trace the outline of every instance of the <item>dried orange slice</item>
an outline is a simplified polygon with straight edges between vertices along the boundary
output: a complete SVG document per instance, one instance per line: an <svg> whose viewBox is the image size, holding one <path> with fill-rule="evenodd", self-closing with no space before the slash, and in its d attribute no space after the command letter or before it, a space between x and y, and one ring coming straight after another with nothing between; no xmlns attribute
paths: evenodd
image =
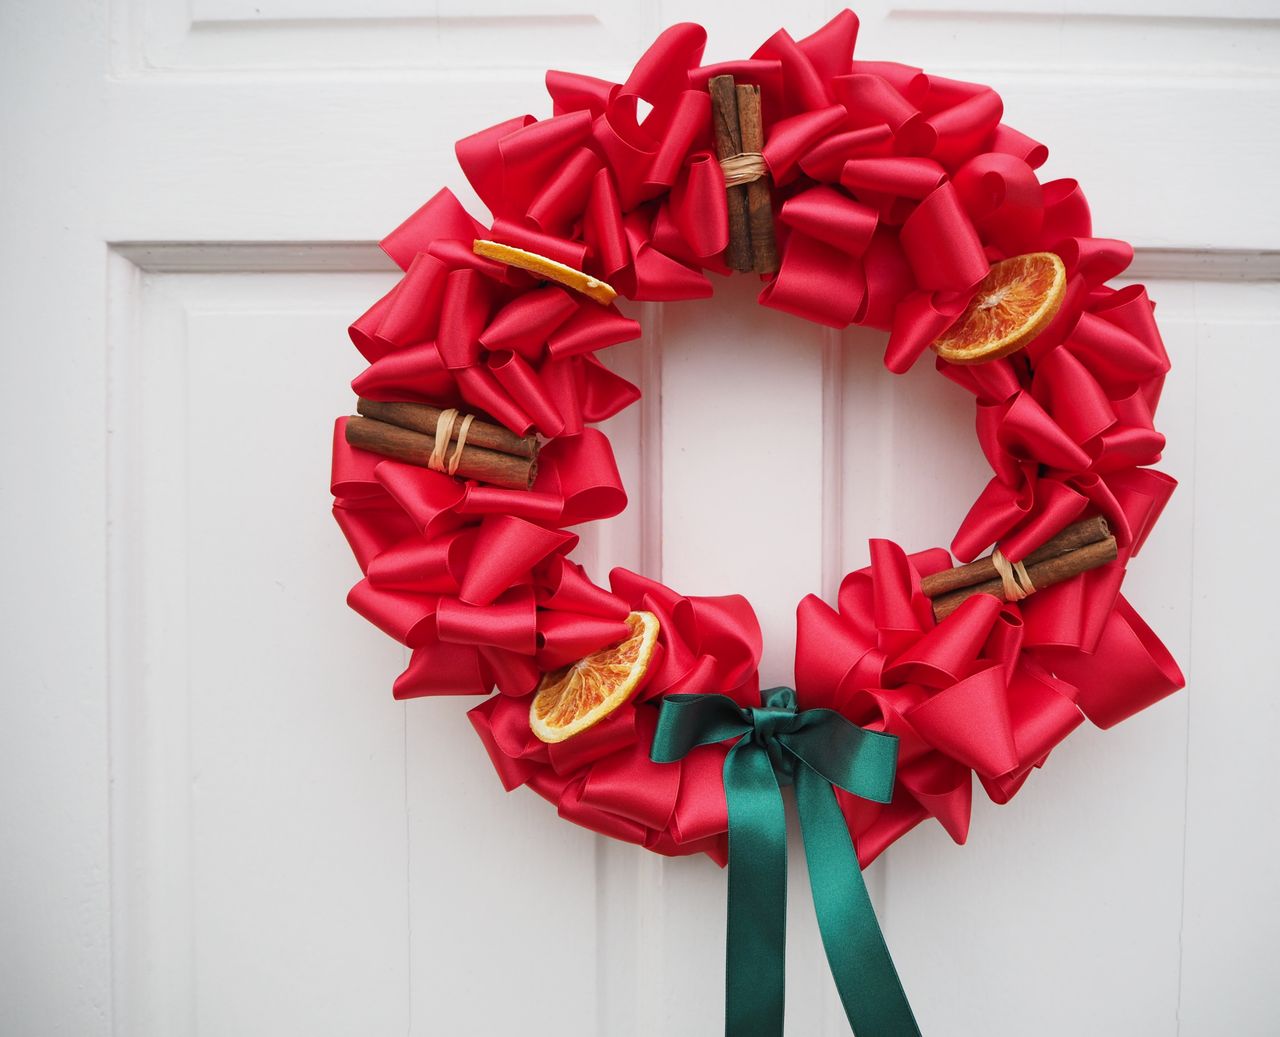
<svg viewBox="0 0 1280 1037"><path fill-rule="evenodd" d="M616 646L600 650L567 667L544 676L530 707L530 728L539 739L549 743L560 742L596 724L625 703L639 685L650 663L659 630L658 618L649 611L631 612L626 621L631 634Z"/></svg>
<svg viewBox="0 0 1280 1037"><path fill-rule="evenodd" d="M1045 251L1010 258L996 263L977 287L973 298L959 318L933 344L933 348L943 359L956 364L976 364L1004 357L1025 346L1048 325L1058 311L1065 297L1066 281L1065 267L1059 256Z"/></svg>

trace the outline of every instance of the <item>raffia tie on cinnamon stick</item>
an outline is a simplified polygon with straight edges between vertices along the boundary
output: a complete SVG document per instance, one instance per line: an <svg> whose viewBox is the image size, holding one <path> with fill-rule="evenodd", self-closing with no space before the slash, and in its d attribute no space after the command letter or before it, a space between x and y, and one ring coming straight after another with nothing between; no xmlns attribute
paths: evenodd
<svg viewBox="0 0 1280 1037"><path fill-rule="evenodd" d="M1005 601L1021 601L1037 590L1022 561L1010 563L998 547L992 551L991 559L1001 579Z"/></svg>
<svg viewBox="0 0 1280 1037"><path fill-rule="evenodd" d="M1011 563L997 548L989 557L926 576L922 580L922 592L932 599L935 620L941 622L974 594L985 593L1010 601L1019 601L1033 593L1114 561L1118 556L1117 544L1104 518L1096 517L1070 525L1018 563Z"/></svg>
<svg viewBox="0 0 1280 1037"><path fill-rule="evenodd" d="M741 153L719 160L725 179L726 187L731 187L748 184L768 174L768 169L761 152Z"/></svg>
<svg viewBox="0 0 1280 1037"><path fill-rule="evenodd" d="M442 410L438 418L434 435L435 445L428 461L428 467L452 475L456 475L469 430L475 419L475 415L470 414L465 415L457 432L456 446L446 463L445 457L453 432L454 423L459 418L459 411L455 408Z"/></svg>
<svg viewBox="0 0 1280 1037"><path fill-rule="evenodd" d="M507 488L530 489L536 477L538 444L535 436L519 436L500 426L483 420L471 414L460 416L458 409L406 402L382 403L361 398L358 402L358 414L347 419L346 438L350 445L394 459L456 476Z"/></svg>

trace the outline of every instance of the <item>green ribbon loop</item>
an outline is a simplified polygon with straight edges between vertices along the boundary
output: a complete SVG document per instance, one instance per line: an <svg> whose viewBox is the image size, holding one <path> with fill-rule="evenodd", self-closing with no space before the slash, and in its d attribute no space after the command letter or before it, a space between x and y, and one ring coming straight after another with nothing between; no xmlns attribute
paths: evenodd
<svg viewBox="0 0 1280 1037"><path fill-rule="evenodd" d="M785 979L786 827L780 785L794 784L813 897L824 947L849 1023L858 1037L918 1037L920 1033L880 930L833 785L864 799L887 804L892 796L898 738L859 728L831 709L797 711L793 689L776 688L764 693L765 706L745 709L726 696L677 694L664 699L650 754L653 762L675 762L696 747L736 739L725 760L723 775L728 807L729 851L725 1037L782 1037Z"/></svg>

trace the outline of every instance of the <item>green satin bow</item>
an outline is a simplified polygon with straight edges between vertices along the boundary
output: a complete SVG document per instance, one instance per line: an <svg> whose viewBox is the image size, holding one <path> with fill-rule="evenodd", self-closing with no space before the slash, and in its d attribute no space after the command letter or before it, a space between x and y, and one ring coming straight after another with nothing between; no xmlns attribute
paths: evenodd
<svg viewBox="0 0 1280 1037"><path fill-rule="evenodd" d="M665 697L650 754L655 763L678 761L695 747L737 738L726 758L723 773L728 808L729 850L725 1037L782 1037L785 983L786 823L780 784L794 784L813 897L826 954L850 1025L859 1037L919 1037L918 1028L881 933L833 785L864 799L887 803L892 795L898 738L861 729L830 709L796 711L794 690L777 688L764 692L765 706L745 709L726 696L679 694Z"/></svg>

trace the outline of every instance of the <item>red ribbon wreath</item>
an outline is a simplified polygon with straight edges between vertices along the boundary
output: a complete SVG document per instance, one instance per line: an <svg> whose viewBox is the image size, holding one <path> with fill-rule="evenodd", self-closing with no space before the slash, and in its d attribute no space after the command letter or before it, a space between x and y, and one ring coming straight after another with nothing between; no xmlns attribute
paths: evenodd
<svg viewBox="0 0 1280 1037"><path fill-rule="evenodd" d="M352 386L363 397L479 409L520 435L534 430L547 439L531 491L477 485L348 447L340 418L334 441L333 509L365 575L348 597L353 608L414 651L394 695L490 694L469 714L506 788L528 785L573 822L662 853L725 856L724 747L701 746L673 765L649 761L659 699L670 691L726 694L745 706L759 706L760 628L745 598L692 598L622 569L601 589L569 557L578 537L566 528L619 513L627 502L607 436L592 427L637 400L639 391L598 362L596 350L638 338L640 326L617 310L473 253L476 237L518 246L605 279L629 299L667 301L710 296L728 238L723 172L712 151L707 80L722 72L760 85L766 144L763 153L775 190L781 268L762 287L760 303L835 328L855 323L888 331L885 366L901 373L952 323L993 261L1038 249L1058 253L1068 269L1067 301L1025 352L980 367L937 366L976 399L978 439L994 474L957 531L951 551L968 561L994 543L1014 563L1085 513L1104 515L1120 544L1117 561L1010 605L981 594L936 624L920 579L953 563L942 548L909 555L891 541L872 541L870 566L844 578L835 609L811 595L799 604L795 682L800 708L829 707L861 726L900 738L899 773L887 806L837 793L863 865L923 818L934 816L958 843L967 838L973 772L993 801L1004 803L1084 717L1107 728L1182 686L1171 656L1120 593L1121 581L1176 484L1154 468L1164 444L1152 421L1169 364L1143 287L1109 288L1133 257L1126 242L1093 237L1088 207L1076 181L1037 179L1047 148L1001 122L1002 101L990 87L933 76L903 64L852 60L858 19L848 10L799 42L780 30L748 60L701 66L705 30L687 23L664 31L621 85L563 71L547 73L552 118L517 117L457 142L457 159L493 219L485 226L442 189L381 243L404 276L351 327L351 339L370 364ZM529 732L529 700L542 674L626 636L625 616L640 607L660 617L659 649L640 693L605 721L562 743L547 746Z"/></svg>

